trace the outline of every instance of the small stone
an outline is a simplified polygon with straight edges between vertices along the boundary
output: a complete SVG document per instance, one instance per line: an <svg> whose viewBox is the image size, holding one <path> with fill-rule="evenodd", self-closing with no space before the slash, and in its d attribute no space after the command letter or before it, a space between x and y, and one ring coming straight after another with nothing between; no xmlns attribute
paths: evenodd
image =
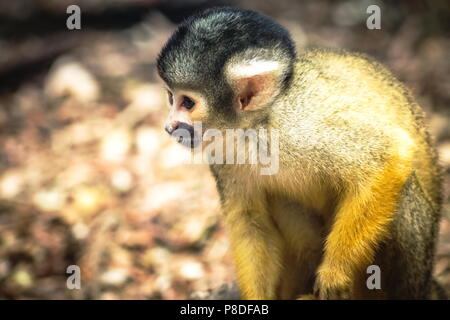
<svg viewBox="0 0 450 320"><path fill-rule="evenodd" d="M137 149L139 153L149 157L153 156L159 152L161 148L160 141L162 140L161 137L162 132L150 127L142 127L137 130L136 135L136 143Z"/></svg>
<svg viewBox="0 0 450 320"><path fill-rule="evenodd" d="M74 191L72 196L73 198L73 205L76 211L86 215L89 215L98 212L105 203L105 195L102 189L98 187L90 186L78 186Z"/></svg>
<svg viewBox="0 0 450 320"><path fill-rule="evenodd" d="M116 169L112 174L111 179L111 183L114 188L121 192L126 192L130 190L132 188L133 184L133 178L129 171L128 171L124 169Z"/></svg>
<svg viewBox="0 0 450 320"><path fill-rule="evenodd" d="M86 224L79 222L77 222L72 228L72 232L75 238L79 240L83 240L86 239L89 234L90 230L90 229Z"/></svg>
<svg viewBox="0 0 450 320"><path fill-rule="evenodd" d="M37 207L43 211L51 212L52 211L57 211L61 209L65 205L66 201L66 194L60 190L56 189L49 189L43 190L35 194L33 198L33 202Z"/></svg>
<svg viewBox="0 0 450 320"><path fill-rule="evenodd" d="M441 164L446 167L450 167L450 141L448 141L443 143L438 147L439 155L439 159Z"/></svg>
<svg viewBox="0 0 450 320"><path fill-rule="evenodd" d="M88 103L98 100L100 93L100 87L94 76L81 64L69 58L65 57L57 61L50 72L45 85L45 93L51 97L60 97L65 95L69 95L81 102Z"/></svg>
<svg viewBox="0 0 450 320"><path fill-rule="evenodd" d="M123 161L126 157L131 146L131 140L130 133L126 130L116 130L107 134L103 140L101 146L101 155L102 159L113 162L119 162Z"/></svg>
<svg viewBox="0 0 450 320"><path fill-rule="evenodd" d="M18 269L13 273L12 278L13 282L21 287L26 288L31 287L33 283L33 278L31 274L26 270L22 268Z"/></svg>
<svg viewBox="0 0 450 320"><path fill-rule="evenodd" d="M194 260L187 259L187 260L180 262L180 265L178 271L179 276L185 279L190 280L195 280L204 277L205 272L204 268L202 264Z"/></svg>
<svg viewBox="0 0 450 320"><path fill-rule="evenodd" d="M25 181L23 175L19 171L15 170L11 170L4 173L0 180L0 196L4 198L13 198L19 194L23 189Z"/></svg>
<svg viewBox="0 0 450 320"><path fill-rule="evenodd" d="M101 275L100 280L103 284L114 286L119 286L125 283L126 280L128 279L129 275L128 271L126 269L118 268L112 268L114 269L110 269Z"/></svg>

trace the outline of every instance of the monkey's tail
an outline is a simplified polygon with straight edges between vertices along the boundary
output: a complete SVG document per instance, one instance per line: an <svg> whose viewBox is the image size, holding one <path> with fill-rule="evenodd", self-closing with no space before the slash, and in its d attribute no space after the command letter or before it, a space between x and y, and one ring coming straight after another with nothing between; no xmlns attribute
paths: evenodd
<svg viewBox="0 0 450 320"><path fill-rule="evenodd" d="M430 299L433 300L447 300L449 296L443 286L435 279L433 279L432 282L431 286L431 290Z"/></svg>

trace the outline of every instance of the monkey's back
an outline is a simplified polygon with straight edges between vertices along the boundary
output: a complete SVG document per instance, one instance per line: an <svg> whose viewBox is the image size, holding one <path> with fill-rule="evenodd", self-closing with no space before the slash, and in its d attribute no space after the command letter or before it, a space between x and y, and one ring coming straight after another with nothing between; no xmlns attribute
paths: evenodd
<svg viewBox="0 0 450 320"><path fill-rule="evenodd" d="M309 186L315 186L314 194L320 194L322 189L335 190L335 196L339 197L348 190L354 190L365 183L387 167L394 166L405 181L394 218L390 226L387 237L377 252L374 263L380 266L384 273L383 284L383 295L390 299L421 299L429 297L433 285L432 274L434 251L441 205L441 177L436 154L424 122L424 113L406 88L388 71L380 64L364 56L340 51L311 50L300 56L296 62L292 87L297 89L289 94L282 103L273 106L272 126L280 129L280 170L292 169L291 163L296 159L301 159L299 167L293 169L302 172ZM291 108L295 108L295 119L285 115L293 115ZM314 196L315 202L322 197ZM365 292L369 297L371 292Z"/></svg>
<svg viewBox="0 0 450 320"><path fill-rule="evenodd" d="M295 67L297 76L293 80L299 90L287 97L290 108L297 108L297 118L294 124L284 122L282 114L288 110L274 106L275 112L281 115L273 120L281 126L294 126L288 139L306 153L302 156L308 162L316 161L321 170L330 171L330 177L335 172L343 173L342 179L345 180L353 175L368 174L393 152L412 159L413 169L425 193L438 213L441 201L441 177L437 159L437 154L432 144L424 122L424 113L406 88L387 70L380 64L362 55L342 51L310 50L299 56Z"/></svg>

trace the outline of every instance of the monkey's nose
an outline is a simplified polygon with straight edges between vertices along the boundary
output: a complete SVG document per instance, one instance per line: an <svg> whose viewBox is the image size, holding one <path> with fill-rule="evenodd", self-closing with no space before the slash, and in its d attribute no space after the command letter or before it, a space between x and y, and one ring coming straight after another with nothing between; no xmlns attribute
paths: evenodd
<svg viewBox="0 0 450 320"><path fill-rule="evenodd" d="M179 122L177 121L171 123L166 125L165 127L165 131L171 135L172 135L172 134L179 126Z"/></svg>

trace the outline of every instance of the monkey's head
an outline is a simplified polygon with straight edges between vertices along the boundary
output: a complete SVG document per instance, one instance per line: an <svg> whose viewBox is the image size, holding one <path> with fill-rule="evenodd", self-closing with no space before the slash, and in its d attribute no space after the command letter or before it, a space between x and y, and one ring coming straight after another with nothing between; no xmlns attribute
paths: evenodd
<svg viewBox="0 0 450 320"><path fill-rule="evenodd" d="M200 141L194 139L194 121L202 121L202 131L207 129L248 128L258 125L262 125L269 120L269 110L275 99L287 89L292 73L293 65L296 55L294 45L287 30L267 17L252 11L233 8L214 8L205 11L188 19L179 26L160 52L157 63L159 76L165 81L170 111L165 128L169 134L181 137L176 133L181 129L190 134L190 139L177 138L185 146L196 147ZM204 132L197 132L196 136L201 137Z"/></svg>

